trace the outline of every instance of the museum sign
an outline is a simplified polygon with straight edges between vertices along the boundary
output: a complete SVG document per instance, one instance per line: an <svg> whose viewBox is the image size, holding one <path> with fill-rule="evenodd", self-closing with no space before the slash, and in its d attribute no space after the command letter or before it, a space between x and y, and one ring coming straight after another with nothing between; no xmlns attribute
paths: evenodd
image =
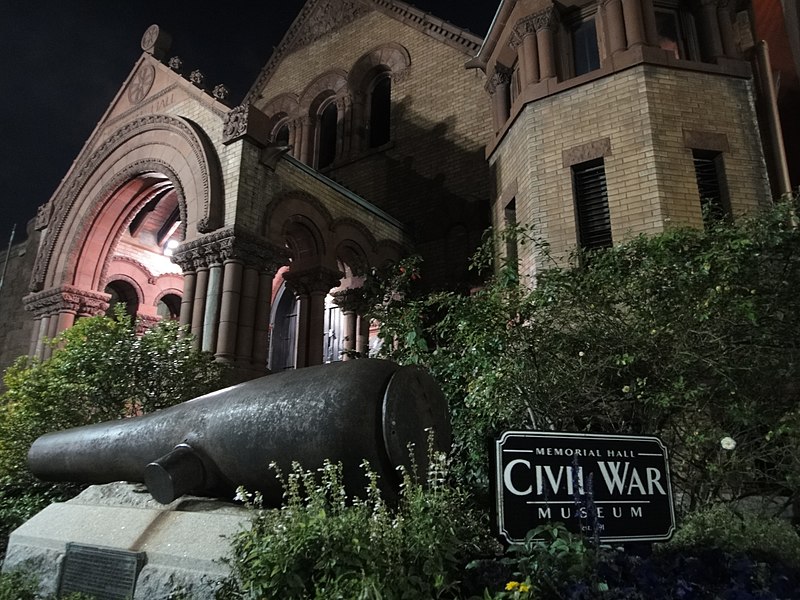
<svg viewBox="0 0 800 600"><path fill-rule="evenodd" d="M520 431L510 431L502 434L495 442L494 475L498 532L508 543L521 543L529 531L547 522L562 521L572 531L595 535L603 542L665 541L670 538L675 528L667 449L657 437Z"/></svg>

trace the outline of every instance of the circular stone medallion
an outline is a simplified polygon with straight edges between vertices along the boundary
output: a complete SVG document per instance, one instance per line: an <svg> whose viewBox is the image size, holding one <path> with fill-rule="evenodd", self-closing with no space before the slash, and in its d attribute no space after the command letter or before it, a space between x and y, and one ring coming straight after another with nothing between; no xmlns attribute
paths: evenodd
<svg viewBox="0 0 800 600"><path fill-rule="evenodd" d="M128 99L132 104L136 104L146 97L152 87L155 77L155 68L151 65L145 65L137 72L132 81L128 93Z"/></svg>

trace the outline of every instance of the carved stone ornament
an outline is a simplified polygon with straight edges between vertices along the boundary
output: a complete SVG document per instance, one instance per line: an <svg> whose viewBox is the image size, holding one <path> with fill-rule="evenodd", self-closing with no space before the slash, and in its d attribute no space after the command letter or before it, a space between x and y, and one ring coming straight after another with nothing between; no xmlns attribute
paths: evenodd
<svg viewBox="0 0 800 600"><path fill-rule="evenodd" d="M344 273L321 266L298 272L290 270L283 275L286 285L294 294L298 296L327 293L333 288L339 285Z"/></svg>
<svg viewBox="0 0 800 600"><path fill-rule="evenodd" d="M364 314L369 307L365 297L363 288L359 287L355 288L347 288L336 292L332 294L334 303L344 312L353 312L359 314Z"/></svg>
<svg viewBox="0 0 800 600"><path fill-rule="evenodd" d="M529 15L517 21L513 31L514 35L521 41L528 35L532 35L536 33L536 19L537 15Z"/></svg>
<svg viewBox="0 0 800 600"><path fill-rule="evenodd" d="M189 80L191 83L200 88L204 87L205 81L205 76L200 70L196 69L190 73Z"/></svg>
<svg viewBox="0 0 800 600"><path fill-rule="evenodd" d="M364 15L370 10L358 0L321 0L305 22L302 28L292 42L291 46L292 50L305 46L334 30L338 29Z"/></svg>
<svg viewBox="0 0 800 600"><path fill-rule="evenodd" d="M52 206L49 202L38 207L36 216L35 225L35 231L41 231L48 227L49 223Z"/></svg>
<svg viewBox="0 0 800 600"><path fill-rule="evenodd" d="M554 6L551 6L538 13L533 16L533 24L536 31L549 30L553 29L559 21L559 14L557 10Z"/></svg>
<svg viewBox="0 0 800 600"><path fill-rule="evenodd" d="M142 101L151 90L155 77L155 68L148 64L143 66L136 74L131 82L128 91L128 99L132 104L136 104Z"/></svg>
<svg viewBox="0 0 800 600"><path fill-rule="evenodd" d="M143 51L152 53L158 39L160 31L158 24L151 24L142 36L141 43L141 47Z"/></svg>
<svg viewBox="0 0 800 600"><path fill-rule="evenodd" d="M498 86L505 85L509 85L511 81L513 71L501 64L497 64L494 73L487 82L486 87L490 94L494 94Z"/></svg>
<svg viewBox="0 0 800 600"><path fill-rule="evenodd" d="M230 96L230 92L228 88L223 84L217 84L213 89L212 93L213 97L219 101L224 101Z"/></svg>
<svg viewBox="0 0 800 600"><path fill-rule="evenodd" d="M226 116L223 128L223 144L232 141L246 134L248 125L249 107L246 105L240 105L232 109Z"/></svg>
<svg viewBox="0 0 800 600"><path fill-rule="evenodd" d="M168 60L168 65L172 70L179 73L183 65L183 60L178 56L173 56Z"/></svg>
<svg viewBox="0 0 800 600"><path fill-rule="evenodd" d="M179 265L184 272L190 272L213 265L218 265L230 260L236 260L262 271L274 273L282 266L288 264L289 259L287 250L276 245L261 237L234 227L216 231L199 239L182 244L176 250L171 258L172 262Z"/></svg>
<svg viewBox="0 0 800 600"><path fill-rule="evenodd" d="M105 313L109 306L110 294L84 290L73 286L65 285L26 296L24 300L25 308L37 317L49 316L66 311L82 316L91 316Z"/></svg>

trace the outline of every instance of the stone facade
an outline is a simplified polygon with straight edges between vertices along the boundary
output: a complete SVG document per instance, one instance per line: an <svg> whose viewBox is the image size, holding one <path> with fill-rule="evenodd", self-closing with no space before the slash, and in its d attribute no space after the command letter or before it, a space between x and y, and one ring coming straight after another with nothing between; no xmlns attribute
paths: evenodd
<svg viewBox="0 0 800 600"><path fill-rule="evenodd" d="M532 226L562 264L591 228L597 248L675 225L703 226L711 208L734 216L753 210L768 197L788 193L797 165L788 166L781 131L794 131L798 120L786 111L788 92L797 89L798 16L792 8L780 22L789 34L774 56L784 84L778 91L766 45L757 42L760 30L775 31L758 20L779 10L777 0L680 2L668 0L502 0L485 41L397 0L308 0L239 106L230 106L222 86L208 90L202 72L181 73L181 60L169 57L168 37L154 25L143 35L141 56L50 201L40 209L27 242L12 249L0 310L11 317L0 330L3 367L17 354L50 355L46 341L82 315L100 314L119 301L148 323L176 317L195 334L196 346L235 366L243 378L368 353L371 325L354 298L366 272L415 251L425 258L424 280L434 287L468 289L467 260L490 221L500 228L509 222ZM523 274L531 277L544 266L534 247L517 248Z"/></svg>

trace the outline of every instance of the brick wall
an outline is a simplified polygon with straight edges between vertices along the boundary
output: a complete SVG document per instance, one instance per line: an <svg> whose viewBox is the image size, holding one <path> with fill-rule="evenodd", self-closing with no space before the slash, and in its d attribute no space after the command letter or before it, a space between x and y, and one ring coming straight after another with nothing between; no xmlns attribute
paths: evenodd
<svg viewBox="0 0 800 600"><path fill-rule="evenodd" d="M554 257L562 263L577 244L571 168L565 165L565 155L586 144L608 142L609 149L604 158L613 239L616 243L642 233L655 233L670 225L702 226L700 203L691 152L684 139L687 131L700 135L721 133L730 148L722 154L733 214L750 211L770 196L756 121L751 81L712 74L641 65L527 105L490 158L494 189L493 218L502 224L504 207L515 197L518 223L535 225L538 234L550 243ZM534 274L536 257L530 253L521 257L523 272Z"/></svg>
<svg viewBox="0 0 800 600"><path fill-rule="evenodd" d="M2 289L0 289L0 314L3 322L0 328L0 374L18 357L28 353L32 333L33 323L32 315L24 309L22 299L27 293L38 244L39 234L31 231L32 235L28 239L16 244L11 248ZM7 238L0 253L0 270L5 262L8 245ZM4 388L0 379L0 391Z"/></svg>

